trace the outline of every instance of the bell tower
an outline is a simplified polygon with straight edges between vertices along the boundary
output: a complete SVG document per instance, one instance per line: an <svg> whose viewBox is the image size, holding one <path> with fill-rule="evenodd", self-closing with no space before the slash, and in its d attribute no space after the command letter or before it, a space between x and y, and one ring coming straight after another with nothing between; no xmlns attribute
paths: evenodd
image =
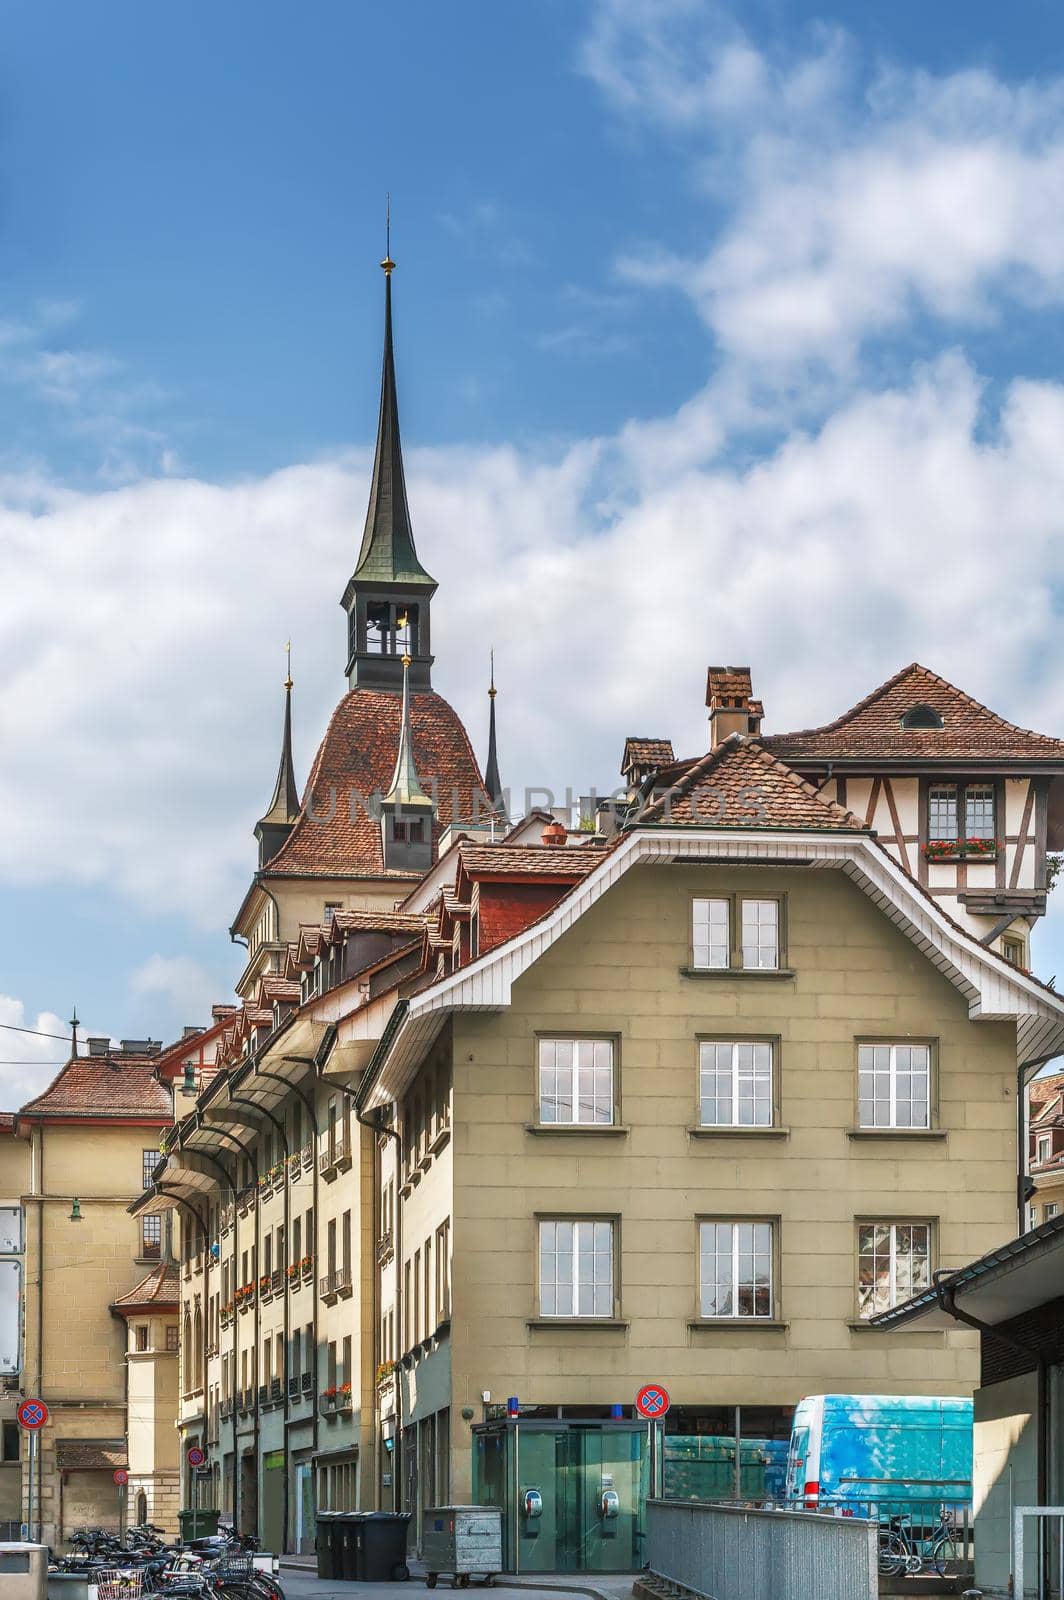
<svg viewBox="0 0 1064 1600"><path fill-rule="evenodd" d="M389 250L381 264L385 277L385 332L379 420L368 510L358 561L340 602L348 616L348 687L403 691L405 657L409 657L409 686L417 692L431 689L430 603L438 585L420 564L414 543L403 468L392 336L392 275L396 267Z"/></svg>

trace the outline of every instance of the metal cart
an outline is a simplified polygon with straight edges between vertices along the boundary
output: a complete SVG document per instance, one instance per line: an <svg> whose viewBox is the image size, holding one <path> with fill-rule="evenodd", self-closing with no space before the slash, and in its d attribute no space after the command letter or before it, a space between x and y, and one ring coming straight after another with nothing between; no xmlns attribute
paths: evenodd
<svg viewBox="0 0 1064 1600"><path fill-rule="evenodd" d="M502 1510L492 1506L448 1506L425 1509L423 1524L422 1559L426 1569L426 1585L433 1589L441 1575L451 1574L453 1587L467 1587L472 1576L478 1576L484 1585L490 1585L502 1568Z"/></svg>

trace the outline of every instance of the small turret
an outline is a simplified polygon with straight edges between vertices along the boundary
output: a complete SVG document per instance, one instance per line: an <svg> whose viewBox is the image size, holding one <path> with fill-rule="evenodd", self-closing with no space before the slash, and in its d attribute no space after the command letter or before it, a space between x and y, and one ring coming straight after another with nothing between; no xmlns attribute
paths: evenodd
<svg viewBox="0 0 1064 1600"><path fill-rule="evenodd" d="M382 845L385 870L425 872L432 865L434 801L422 790L413 754L409 693L410 657L403 656L402 705L398 753L390 789L381 804Z"/></svg>
<svg viewBox="0 0 1064 1600"><path fill-rule="evenodd" d="M506 815L505 795L500 776L497 755L496 724L496 712L495 703L497 692L494 682L494 656L492 651L488 696L490 705L488 752L485 770L485 788L494 809L501 817Z"/></svg>
<svg viewBox="0 0 1064 1600"><path fill-rule="evenodd" d="M281 757L273 797L268 811L256 824L254 832L259 848L259 868L264 867L277 853L287 838L299 814L300 802L294 771L291 734L291 693L293 686L290 669L290 646L288 646L289 664L285 682L285 703Z"/></svg>

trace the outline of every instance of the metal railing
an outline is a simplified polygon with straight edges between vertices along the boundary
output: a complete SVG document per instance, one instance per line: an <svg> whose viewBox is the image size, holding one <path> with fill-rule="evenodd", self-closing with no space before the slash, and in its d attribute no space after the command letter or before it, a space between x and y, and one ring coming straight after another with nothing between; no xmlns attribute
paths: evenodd
<svg viewBox="0 0 1064 1600"><path fill-rule="evenodd" d="M829 1517L807 1510L755 1507L738 1504L651 1500L647 1501L647 1554L651 1573L664 1582L716 1600L866 1600L877 1600L879 1527L875 1521L853 1517Z"/></svg>

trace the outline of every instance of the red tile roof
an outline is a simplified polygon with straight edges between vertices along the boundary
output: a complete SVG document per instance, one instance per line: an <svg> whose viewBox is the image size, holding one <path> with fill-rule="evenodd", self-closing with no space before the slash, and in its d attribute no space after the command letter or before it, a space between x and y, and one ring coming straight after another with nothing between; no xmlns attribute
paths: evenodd
<svg viewBox="0 0 1064 1600"><path fill-rule="evenodd" d="M1064 1089L1064 1074L1059 1072L1035 1079L1029 1086L1029 1099L1032 1110L1052 1099Z"/></svg>
<svg viewBox="0 0 1064 1600"><path fill-rule="evenodd" d="M670 764L674 761L674 752L671 740L644 736L629 736L625 742L620 771L623 775L627 775L633 767L651 766L656 768Z"/></svg>
<svg viewBox="0 0 1064 1600"><path fill-rule="evenodd" d="M153 1306L157 1308L168 1306L177 1307L180 1293L178 1268L176 1262L161 1262L129 1291L114 1302L114 1309L119 1310Z"/></svg>
<svg viewBox="0 0 1064 1600"><path fill-rule="evenodd" d="M463 844L459 847L462 867L470 877L494 875L544 875L582 878L604 859L602 846L546 846L538 845L516 846L478 846Z"/></svg>
<svg viewBox="0 0 1064 1600"><path fill-rule="evenodd" d="M351 912L346 911L335 914L335 922L341 931L374 931L388 933L401 933L419 931L425 927L425 919L421 914L382 911L363 911Z"/></svg>
<svg viewBox="0 0 1064 1600"><path fill-rule="evenodd" d="M735 734L692 766L673 788L660 796L643 811L632 815L630 826L646 823L732 828L869 831L851 812L822 796L796 772L765 749L760 741Z"/></svg>
<svg viewBox="0 0 1064 1600"><path fill-rule="evenodd" d="M172 1119L173 1107L170 1092L155 1078L159 1057L134 1056L118 1052L105 1056L77 1056L68 1061L44 1092L21 1107L17 1115L64 1118L75 1116L104 1119L122 1117L142 1118L166 1123Z"/></svg>
<svg viewBox="0 0 1064 1600"><path fill-rule="evenodd" d="M968 695L918 663L913 662L834 721L822 727L763 737L765 747L787 760L887 757L926 759L988 760L1044 759L1064 761L1064 740L1022 729L1004 720ZM943 728L905 729L900 722L905 713L925 704L942 717Z"/></svg>
<svg viewBox="0 0 1064 1600"><path fill-rule="evenodd" d="M368 814L367 802L388 793L397 757L402 697L389 691L359 688L345 694L333 714L312 767L299 816L288 839L268 865L265 875L384 875L380 823ZM432 691L410 695L410 709L414 757L423 788L437 799L434 841L448 824L472 820L477 809L484 818L491 813L480 770L465 729L456 712L442 697ZM407 872L386 874L406 879L423 875Z"/></svg>

